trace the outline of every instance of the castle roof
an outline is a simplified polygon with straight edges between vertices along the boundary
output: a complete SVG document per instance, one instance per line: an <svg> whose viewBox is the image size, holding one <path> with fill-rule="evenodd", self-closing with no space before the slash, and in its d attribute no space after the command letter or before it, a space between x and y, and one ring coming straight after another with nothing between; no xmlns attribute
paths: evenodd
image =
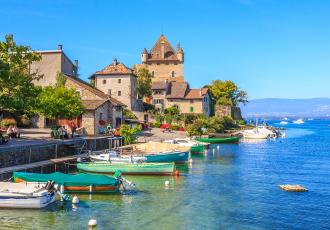
<svg viewBox="0 0 330 230"><path fill-rule="evenodd" d="M169 84L169 83L162 81L164 82L153 82L151 88L153 90L166 90L168 88Z"/></svg>
<svg viewBox="0 0 330 230"><path fill-rule="evenodd" d="M103 69L99 71L98 71L93 75L112 75L129 74L134 74L132 69L131 69L127 67L122 63L117 62L117 59L114 59L114 60L111 64L107 66Z"/></svg>
<svg viewBox="0 0 330 230"><path fill-rule="evenodd" d="M175 61L179 61L179 59L177 57L175 49L172 46L165 36L162 34L158 39L157 41L151 50L148 56L148 61L158 61L163 60ZM164 59L162 57L162 46L164 46Z"/></svg>

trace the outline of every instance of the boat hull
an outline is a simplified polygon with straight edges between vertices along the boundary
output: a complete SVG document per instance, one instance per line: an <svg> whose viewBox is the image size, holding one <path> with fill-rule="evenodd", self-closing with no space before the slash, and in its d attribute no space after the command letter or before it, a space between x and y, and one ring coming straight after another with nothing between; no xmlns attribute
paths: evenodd
<svg viewBox="0 0 330 230"><path fill-rule="evenodd" d="M147 164L148 163L154 163L158 162L163 163L169 162L180 163L184 163L188 161L190 156L190 152L172 152L170 153L161 153L151 154L145 155Z"/></svg>
<svg viewBox="0 0 330 230"><path fill-rule="evenodd" d="M58 173L46 174L32 173L18 172L14 172L13 177L14 182L18 183L21 182L40 182L45 183L50 180L54 181L57 185L61 186L61 191L64 193L69 193L73 192L78 193L114 193L119 192L120 186L119 181L115 178L107 176L96 175L86 174L66 174Z"/></svg>
<svg viewBox="0 0 330 230"><path fill-rule="evenodd" d="M42 196L14 196L10 194L2 194L4 193L0 194L0 207L3 208L13 208L32 209L43 208L54 202L55 202L56 195L55 193L47 194L46 194Z"/></svg>
<svg viewBox="0 0 330 230"><path fill-rule="evenodd" d="M220 143L237 143L239 142L239 138L237 137L226 137L222 138L197 138L196 140L200 142L219 144Z"/></svg>
<svg viewBox="0 0 330 230"><path fill-rule="evenodd" d="M197 146L192 146L191 149L191 153L203 153L205 150L205 146L203 145L195 145Z"/></svg>
<svg viewBox="0 0 330 230"><path fill-rule="evenodd" d="M150 163L136 164L104 163L78 163L77 166L78 170L84 171L86 172L111 174L115 172L116 170L120 170L123 174L130 175L173 175L175 172L175 164L173 163Z"/></svg>

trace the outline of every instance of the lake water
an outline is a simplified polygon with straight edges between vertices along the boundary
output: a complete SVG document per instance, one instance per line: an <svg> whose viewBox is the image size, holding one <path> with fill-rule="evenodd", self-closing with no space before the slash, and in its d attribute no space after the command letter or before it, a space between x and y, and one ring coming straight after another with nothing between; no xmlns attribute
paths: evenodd
<svg viewBox="0 0 330 230"><path fill-rule="evenodd" d="M288 124L286 132L287 138L282 139L227 145L214 146L204 155L193 157L193 162L191 166L184 166L179 169L183 171L180 177L159 177L149 176L128 178L137 184L136 191L130 191L123 195L78 195L82 201L77 208L72 208L70 205L63 207L58 203L43 210L0 210L0 229L87 229L88 219L95 218L98 222L98 229L330 229L330 132L329 121L313 120L301 125ZM300 184L308 188L310 192L302 193L293 193L285 192L278 188L279 184ZM164 185L165 180L171 181L168 189Z"/></svg>

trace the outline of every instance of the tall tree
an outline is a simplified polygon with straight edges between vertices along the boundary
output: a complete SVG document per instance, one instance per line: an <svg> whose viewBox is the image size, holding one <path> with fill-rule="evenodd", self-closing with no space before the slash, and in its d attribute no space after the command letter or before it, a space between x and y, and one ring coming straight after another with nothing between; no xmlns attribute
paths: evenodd
<svg viewBox="0 0 330 230"><path fill-rule="evenodd" d="M224 105L236 106L240 103L246 104L248 102L247 97L247 93L244 91L238 88L238 86L232 81L228 80L224 81L218 80L214 80L210 86L209 87L210 90L212 95L213 100L216 101L217 104Z"/></svg>
<svg viewBox="0 0 330 230"><path fill-rule="evenodd" d="M152 94L151 88L152 80L152 76L146 68L141 68L137 70L136 71L136 67L134 71L138 78L137 79L137 87L138 97L139 99L143 99L145 97L150 97Z"/></svg>
<svg viewBox="0 0 330 230"><path fill-rule="evenodd" d="M41 89L33 85L33 80L38 80L43 76L37 73L39 72L31 72L30 67L33 61L38 61L41 59L41 55L31 50L30 46L16 45L12 35L5 35L5 41L0 41L0 108L10 111L15 112L15 111L27 113L32 112L36 106L38 94L40 93Z"/></svg>
<svg viewBox="0 0 330 230"><path fill-rule="evenodd" d="M39 104L40 102L39 112L43 114L46 118L67 119L71 119L76 117L80 115L84 112L84 109L79 95L74 88L68 90L65 86L66 78L62 73L58 73L57 78L57 83L53 86L47 86L43 88L41 93L39 97Z"/></svg>

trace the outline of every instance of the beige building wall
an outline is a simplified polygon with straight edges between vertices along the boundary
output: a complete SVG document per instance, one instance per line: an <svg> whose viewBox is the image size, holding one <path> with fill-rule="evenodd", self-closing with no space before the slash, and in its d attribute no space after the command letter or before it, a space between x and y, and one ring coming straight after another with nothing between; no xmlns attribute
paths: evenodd
<svg viewBox="0 0 330 230"><path fill-rule="evenodd" d="M174 64L172 63L167 64L165 63L158 63L154 62L156 63L145 64L141 64L137 65L136 66L137 69L144 68L148 69L150 73L154 76L152 80L154 82L171 81L184 82L183 71L183 64L181 63ZM172 72L174 72L174 77L172 76Z"/></svg>
<svg viewBox="0 0 330 230"><path fill-rule="evenodd" d="M37 62L33 62L30 66L30 73L38 72L38 74L44 74L43 78L34 81L33 83L36 85L44 87L50 85L51 83L53 86L56 82L56 76L58 72L61 72L61 62L62 56L61 52L52 52L48 53L42 53L42 58L41 60Z"/></svg>
<svg viewBox="0 0 330 230"><path fill-rule="evenodd" d="M123 103L131 110L135 110L137 105L137 80L135 76L128 74L130 75L96 75L95 78L95 87L102 91L103 93L107 94Z"/></svg>
<svg viewBox="0 0 330 230"><path fill-rule="evenodd" d="M191 100L183 99L168 99L166 104L166 108L176 105L178 106L181 113L190 113L203 114L203 100L201 99L195 99ZM190 109L193 108L193 110Z"/></svg>
<svg viewBox="0 0 330 230"><path fill-rule="evenodd" d="M57 73L61 72L68 75L72 76L76 76L76 68L73 64L63 52L59 50L59 51L40 52L41 56L41 60L36 62L33 62L30 66L30 73L33 73L38 72L38 74L42 74L43 76L42 78L33 82L36 85L44 87L49 85L53 85L56 83L56 79Z"/></svg>
<svg viewBox="0 0 330 230"><path fill-rule="evenodd" d="M95 135L95 120L94 111L85 111L85 112L82 116L82 127L84 127L84 131L85 131L87 135Z"/></svg>

